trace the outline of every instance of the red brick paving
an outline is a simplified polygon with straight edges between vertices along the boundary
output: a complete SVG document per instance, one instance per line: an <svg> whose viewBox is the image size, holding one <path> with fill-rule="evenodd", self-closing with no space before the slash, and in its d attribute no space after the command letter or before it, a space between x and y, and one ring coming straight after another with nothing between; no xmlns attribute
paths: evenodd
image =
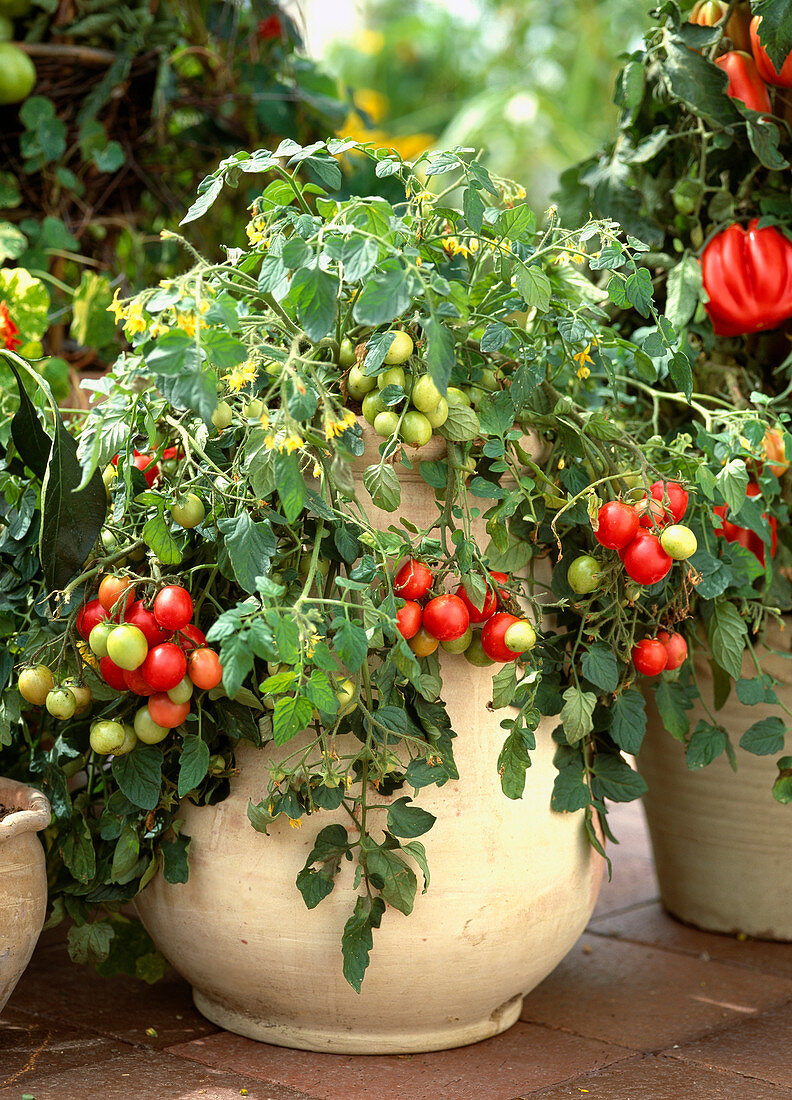
<svg viewBox="0 0 792 1100"><path fill-rule="evenodd" d="M612 1100L792 1100L792 945L761 943L705 933L684 926L661 912L640 808L615 807L618 847L611 848L615 881L605 885L589 929L559 968L526 999L522 1021L504 1035L463 1049L422 1055L355 1057L285 1050L222 1032L193 1010L187 985L175 976L152 988L127 979L105 980L68 962L59 936L47 934L0 1021L0 1098L50 1100L220 1100L243 1096L256 1100Z"/></svg>

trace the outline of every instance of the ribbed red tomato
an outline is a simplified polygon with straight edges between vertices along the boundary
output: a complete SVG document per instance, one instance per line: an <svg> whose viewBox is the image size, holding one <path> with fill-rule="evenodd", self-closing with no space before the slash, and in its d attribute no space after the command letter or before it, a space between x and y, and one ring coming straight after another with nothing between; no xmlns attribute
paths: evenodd
<svg viewBox="0 0 792 1100"><path fill-rule="evenodd" d="M419 604L413 600L406 600L404 606L397 611L397 627L402 636L407 640L413 637L418 631L421 625L422 617L422 610Z"/></svg>
<svg viewBox="0 0 792 1100"><path fill-rule="evenodd" d="M729 542L735 542L753 552L761 564L765 565L765 544L759 535L747 528L735 524L727 519L729 507L725 504L713 507L713 512L722 519L722 527L716 531L716 535L724 538ZM775 556L777 548L777 519L770 515L769 520L771 535L771 558ZM752 498L761 494L760 486L755 482L750 482L746 491L746 495ZM768 518L765 512L762 518Z"/></svg>
<svg viewBox="0 0 792 1100"><path fill-rule="evenodd" d="M759 33L759 26L762 20L762 16L755 16L751 22L750 29L751 45L754 59L759 73L763 80L770 84L783 87L792 87L792 55L788 55L784 61L780 74L774 66L760 40Z"/></svg>
<svg viewBox="0 0 792 1100"><path fill-rule="evenodd" d="M597 529L594 533L597 541L603 546L610 549L620 549L627 545L636 535L639 523L639 518L635 508L623 501L617 500L608 502L601 506L597 514Z"/></svg>
<svg viewBox="0 0 792 1100"><path fill-rule="evenodd" d="M727 93L730 97L740 100L750 109L770 113L772 109L767 87L751 55L742 51L732 50L715 59L715 64L726 72L728 78Z"/></svg>
<svg viewBox="0 0 792 1100"><path fill-rule="evenodd" d="M667 667L668 654L662 642L656 639L643 639L632 649L632 659L634 666L639 673L648 676L656 676Z"/></svg>
<svg viewBox="0 0 792 1100"><path fill-rule="evenodd" d="M641 585L652 585L663 579L669 572L674 560L664 551L658 537L652 533L641 531L622 553L625 570L632 580Z"/></svg>
<svg viewBox="0 0 792 1100"><path fill-rule="evenodd" d="M469 624L469 613L465 604L457 595L447 594L436 597L428 602L423 610L422 625L429 634L441 641L449 641L460 637L467 631Z"/></svg>
<svg viewBox="0 0 792 1100"><path fill-rule="evenodd" d="M705 306L716 334L728 337L776 328L792 315L792 242L774 226L758 227L758 219L752 219L746 229L736 223L712 237L703 250L701 259L703 284L709 299Z"/></svg>
<svg viewBox="0 0 792 1100"><path fill-rule="evenodd" d="M669 633L665 631L659 631L656 638L665 648L667 656L666 670L672 671L678 669L683 664L687 657L688 653L688 647L685 639L679 632Z"/></svg>
<svg viewBox="0 0 792 1100"><path fill-rule="evenodd" d="M423 563L410 557L398 570L394 578L393 589L395 594L405 599L418 600L425 596L432 586L433 575L430 569Z"/></svg>
<svg viewBox="0 0 792 1100"><path fill-rule="evenodd" d="M516 659L520 654L510 649L505 643L504 638L506 631L512 626L521 621L515 616L506 612L497 612L484 625L481 635L481 647L487 657L496 662L505 663Z"/></svg>
<svg viewBox="0 0 792 1100"><path fill-rule="evenodd" d="M151 648L141 668L142 675L155 691L166 692L177 685L183 678L187 671L187 659L184 652L171 642L165 642Z"/></svg>

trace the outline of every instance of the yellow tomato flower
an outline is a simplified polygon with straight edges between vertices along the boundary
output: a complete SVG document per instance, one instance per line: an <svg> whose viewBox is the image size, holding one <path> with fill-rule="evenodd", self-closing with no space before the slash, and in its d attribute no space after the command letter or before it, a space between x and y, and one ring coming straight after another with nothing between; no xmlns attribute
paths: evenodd
<svg viewBox="0 0 792 1100"><path fill-rule="evenodd" d="M326 416L324 422L325 437L328 441L333 439L336 435L340 435L350 427L354 426L356 422L355 414L350 410L346 410L343 416L340 420L330 416Z"/></svg>
<svg viewBox="0 0 792 1100"><path fill-rule="evenodd" d="M250 358L234 367L223 376L223 380L230 390L235 393L239 393L246 385L255 380L257 373L257 368L255 362Z"/></svg>
<svg viewBox="0 0 792 1100"><path fill-rule="evenodd" d="M129 307L126 315L127 319L123 330L128 337L146 331L148 324L141 305L139 301L133 301Z"/></svg>
<svg viewBox="0 0 792 1100"><path fill-rule="evenodd" d="M127 317L128 309L120 302L120 288L116 287L111 305L107 307L107 311L112 312L114 315L116 323Z"/></svg>

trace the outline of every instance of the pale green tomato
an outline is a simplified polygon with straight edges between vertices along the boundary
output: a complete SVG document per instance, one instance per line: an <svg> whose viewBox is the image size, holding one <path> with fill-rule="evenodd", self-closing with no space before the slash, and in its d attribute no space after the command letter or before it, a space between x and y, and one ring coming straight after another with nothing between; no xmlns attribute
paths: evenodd
<svg viewBox="0 0 792 1100"><path fill-rule="evenodd" d="M92 700L92 693L90 687L78 681L76 677L69 677L63 681L62 686L69 689L75 697L76 706L75 713L77 716L87 710Z"/></svg>
<svg viewBox="0 0 792 1100"><path fill-rule="evenodd" d="M468 389L472 406L475 408L488 396L487 391L478 385L471 385Z"/></svg>
<svg viewBox="0 0 792 1100"><path fill-rule="evenodd" d="M446 401L450 407L462 405L470 407L472 403L469 395L462 388L448 386L446 394Z"/></svg>
<svg viewBox="0 0 792 1100"><path fill-rule="evenodd" d="M175 459L166 459L159 462L160 471L170 477L174 476L178 472L179 466L179 462Z"/></svg>
<svg viewBox="0 0 792 1100"><path fill-rule="evenodd" d="M47 711L54 717L63 720L69 719L74 715L76 708L76 700L74 695L70 689L66 687L60 686L54 688L47 694L45 702Z"/></svg>
<svg viewBox="0 0 792 1100"><path fill-rule="evenodd" d="M184 529L192 529L202 522L205 517L205 508L203 503L196 493L189 492L177 498L170 506L171 513L175 522Z"/></svg>
<svg viewBox="0 0 792 1100"><path fill-rule="evenodd" d="M424 413L431 426L433 429L441 427L448 419L449 411L449 407L445 398L440 397L437 406L432 410Z"/></svg>
<svg viewBox="0 0 792 1100"><path fill-rule="evenodd" d="M509 627L504 633L503 640L506 646L515 652L521 653L533 648L537 640L536 632L531 624L526 620L520 620Z"/></svg>
<svg viewBox="0 0 792 1100"><path fill-rule="evenodd" d="M119 668L129 671L139 668L145 660L148 654L148 642L142 631L133 624L126 623L114 627L107 636L107 655Z"/></svg>
<svg viewBox="0 0 792 1100"><path fill-rule="evenodd" d="M475 631L468 647L464 652L465 659L472 665L476 667L487 667L495 664L490 657L484 652L481 641L481 631Z"/></svg>
<svg viewBox="0 0 792 1100"><path fill-rule="evenodd" d="M338 681L335 686L335 691L336 697L339 703L338 716L348 713L356 707L356 691L355 684L349 679L345 678Z"/></svg>
<svg viewBox="0 0 792 1100"><path fill-rule="evenodd" d="M660 539L662 547L671 558L681 561L690 558L697 551L697 538L693 531L685 525L679 524L674 524L663 530Z"/></svg>
<svg viewBox="0 0 792 1100"><path fill-rule="evenodd" d="M141 742L152 745L163 741L170 731L168 727L163 727L154 722L149 713L147 706L143 706L136 712L134 720L134 732Z"/></svg>
<svg viewBox="0 0 792 1100"><path fill-rule="evenodd" d="M252 398L247 404L244 410L246 419L251 420L259 420L264 410L264 404L262 400L258 398Z"/></svg>
<svg viewBox="0 0 792 1100"><path fill-rule="evenodd" d="M350 369L346 384L347 393L355 400L361 401L365 395L375 389L377 385L377 381L375 377L366 375L358 366L354 366Z"/></svg>
<svg viewBox="0 0 792 1100"><path fill-rule="evenodd" d="M382 437L389 438L396 432L399 422L399 414L394 411L383 411L376 416L373 425L375 432Z"/></svg>
<svg viewBox="0 0 792 1100"><path fill-rule="evenodd" d="M210 757L208 773L214 776L220 776L226 769L226 762L223 756L219 754L215 754Z"/></svg>
<svg viewBox="0 0 792 1100"><path fill-rule="evenodd" d="M168 690L167 694L171 701L177 704L181 704L185 703L192 697L194 686L189 676L185 676L175 687Z"/></svg>
<svg viewBox="0 0 792 1100"><path fill-rule="evenodd" d="M471 643L473 636L473 629L469 626L465 633L458 638L450 640L445 640L440 642L442 649L453 654L459 654L465 652Z"/></svg>
<svg viewBox="0 0 792 1100"><path fill-rule="evenodd" d="M491 369L483 369L481 378L477 382L478 386L487 391L493 391L499 388L497 376L495 371Z"/></svg>
<svg viewBox="0 0 792 1100"><path fill-rule="evenodd" d="M48 694L54 688L54 679L51 671L44 663L36 666L23 669L19 676L18 683L18 691L27 702L39 706L44 704Z"/></svg>
<svg viewBox="0 0 792 1100"><path fill-rule="evenodd" d="M351 340L346 336L341 342L339 353L339 363L341 367L346 368L352 367L356 362L356 357L355 348Z"/></svg>
<svg viewBox="0 0 792 1100"><path fill-rule="evenodd" d="M233 413L231 407L227 401L219 401L211 417L212 423L218 431L223 431L231 424L233 417Z"/></svg>
<svg viewBox="0 0 792 1100"><path fill-rule="evenodd" d="M580 555L570 565L567 578L570 587L576 594L586 594L592 592L598 588L601 580L600 563L590 555Z"/></svg>
<svg viewBox="0 0 792 1100"><path fill-rule="evenodd" d="M410 410L404 416L401 426L401 437L406 443L416 446L424 446L432 437L432 426L429 420L424 414L417 411Z"/></svg>
<svg viewBox="0 0 792 1100"><path fill-rule="evenodd" d="M36 69L28 55L12 42L0 42L0 104L5 105L21 102L32 92L36 82ZM2 12L7 15L12 14L7 7Z"/></svg>
<svg viewBox="0 0 792 1100"><path fill-rule="evenodd" d="M119 722L108 720L101 720L94 723L91 727L89 739L91 748L96 752L103 755L114 753L116 749L123 745L126 735L123 725Z"/></svg>
<svg viewBox="0 0 792 1100"><path fill-rule="evenodd" d="M378 374L376 381L377 387L381 390L390 385L398 386L403 389L405 388L405 375L404 370L400 367L395 367Z"/></svg>
<svg viewBox="0 0 792 1100"><path fill-rule="evenodd" d="M385 357L384 362L389 365L400 365L408 360L414 349L414 344L412 338L405 332L401 331L397 331Z"/></svg>
<svg viewBox="0 0 792 1100"><path fill-rule="evenodd" d="M372 427L377 415L387 410L379 392L368 393L363 399L362 404L362 411L364 418Z"/></svg>
<svg viewBox="0 0 792 1100"><path fill-rule="evenodd" d="M132 725L124 722L123 727L125 735L122 744L114 750L114 755L119 756L126 755L134 749L138 742L138 738Z"/></svg>
<svg viewBox="0 0 792 1100"><path fill-rule="evenodd" d="M100 539L102 546L106 553L110 554L115 552L120 549L120 544L116 535L110 529L103 527L100 533Z"/></svg>
<svg viewBox="0 0 792 1100"><path fill-rule="evenodd" d="M92 628L88 640L90 649L97 657L102 658L108 656L107 641L110 634L116 627L116 624L106 621L102 621Z"/></svg>
<svg viewBox="0 0 792 1100"><path fill-rule="evenodd" d="M427 414L435 409L442 398L441 394L428 374L419 376L413 387L410 396L411 404L419 411Z"/></svg>

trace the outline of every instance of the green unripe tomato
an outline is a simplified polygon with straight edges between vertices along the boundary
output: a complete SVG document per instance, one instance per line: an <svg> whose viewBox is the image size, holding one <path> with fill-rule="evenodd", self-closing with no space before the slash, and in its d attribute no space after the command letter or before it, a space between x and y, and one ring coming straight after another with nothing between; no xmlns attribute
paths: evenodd
<svg viewBox="0 0 792 1100"><path fill-rule="evenodd" d="M397 429L399 424L399 414L394 411L387 410L380 413L376 416L373 425L375 432L382 437L389 438L393 436Z"/></svg>
<svg viewBox="0 0 792 1100"><path fill-rule="evenodd" d="M356 357L355 348L351 340L346 336L341 342L339 350L339 363L341 367L346 368L354 366L356 362Z"/></svg>
<svg viewBox="0 0 792 1100"><path fill-rule="evenodd" d="M572 562L569 568L567 579L570 587L576 594L584 594L591 593L599 587L601 576L601 570L600 563L593 557L589 555L581 555Z"/></svg>
<svg viewBox="0 0 792 1100"><path fill-rule="evenodd" d="M426 414L434 410L443 397L428 374L424 374L419 377L413 386L410 396L411 403L417 410Z"/></svg>
<svg viewBox="0 0 792 1100"><path fill-rule="evenodd" d="M259 420L264 410L264 402L259 398L252 398L246 405L244 412L246 419L251 420Z"/></svg>
<svg viewBox="0 0 792 1100"><path fill-rule="evenodd" d="M448 419L449 411L449 407L445 398L440 397L437 405L432 411L428 411L424 413L432 428L433 429L441 427Z"/></svg>
<svg viewBox="0 0 792 1100"><path fill-rule="evenodd" d="M7 105L21 102L32 92L36 82L36 69L28 55L12 42L0 42L0 105ZM12 14L6 10L2 14Z"/></svg>
<svg viewBox="0 0 792 1100"><path fill-rule="evenodd" d="M488 396L487 392L484 388L477 385L471 385L468 389L472 406L475 408Z"/></svg>
<svg viewBox="0 0 792 1100"><path fill-rule="evenodd" d="M696 209L701 192L701 186L698 182L688 179L678 181L672 192L672 201L677 212L684 215L691 215Z"/></svg>
<svg viewBox="0 0 792 1100"><path fill-rule="evenodd" d="M400 365L407 361L413 352L414 348L414 344L412 338L405 332L401 331L397 331L385 357L384 362L389 365Z"/></svg>
<svg viewBox="0 0 792 1100"><path fill-rule="evenodd" d="M118 625L111 622L103 621L92 628L88 640L90 649L97 657L102 658L108 656L107 641L110 634Z"/></svg>
<svg viewBox="0 0 792 1100"><path fill-rule="evenodd" d="M354 682L346 678L337 681L335 688L335 694L339 703L338 716L349 712L356 707L356 690Z"/></svg>
<svg viewBox="0 0 792 1100"><path fill-rule="evenodd" d="M149 648L147 639L141 630L135 625L127 623L113 627L106 639L107 656L120 668L129 671L139 668L147 657Z"/></svg>
<svg viewBox="0 0 792 1100"><path fill-rule="evenodd" d="M470 407L472 403L469 395L462 388L448 386L446 394L446 401L450 407L462 405Z"/></svg>
<svg viewBox="0 0 792 1100"><path fill-rule="evenodd" d="M54 688L47 694L45 702L47 711L54 717L63 720L71 718L77 709L75 696L68 687L59 686Z"/></svg>
<svg viewBox="0 0 792 1100"><path fill-rule="evenodd" d="M416 446L424 446L432 437L432 426L429 420L424 414L410 409L404 416L401 426L400 436L406 443Z"/></svg>
<svg viewBox="0 0 792 1100"><path fill-rule="evenodd" d="M44 704L48 694L54 687L54 681L51 670L44 663L39 665L23 669L19 675L18 684L18 689L23 698L31 704L40 706Z"/></svg>
<svg viewBox="0 0 792 1100"><path fill-rule="evenodd" d="M189 701L193 694L194 686L187 674L175 687L168 690L167 694L171 701L177 704L183 704Z"/></svg>
<svg viewBox="0 0 792 1100"><path fill-rule="evenodd" d="M481 374L481 378L478 380L477 385L487 391L491 392L499 388L497 376L495 371L491 369L484 369Z"/></svg>
<svg viewBox="0 0 792 1100"><path fill-rule="evenodd" d="M400 367L394 367L394 368L384 371L377 376L376 383L377 387L381 390L390 385L398 386L403 389L405 388L405 375L404 370Z"/></svg>
<svg viewBox="0 0 792 1100"><path fill-rule="evenodd" d="M531 624L526 620L520 620L509 627L505 632L503 638L504 643L507 647L515 652L520 653L530 650L535 646L537 639L536 632Z"/></svg>
<svg viewBox="0 0 792 1100"><path fill-rule="evenodd" d="M494 663L483 650L481 642L481 631L474 631L472 639L468 647L464 652L464 657L469 663L475 667L487 667L493 665Z"/></svg>
<svg viewBox="0 0 792 1100"><path fill-rule="evenodd" d="M215 754L210 757L208 773L213 776L220 776L226 769L226 762L224 757L219 754Z"/></svg>
<svg viewBox="0 0 792 1100"><path fill-rule="evenodd" d="M375 389L377 385L377 381L376 377L366 375L358 366L354 366L350 369L346 384L347 393L355 400L361 401L366 394Z"/></svg>
<svg viewBox="0 0 792 1100"><path fill-rule="evenodd" d="M179 466L177 459L164 459L159 464L161 472L170 477L174 476L178 472Z"/></svg>
<svg viewBox="0 0 792 1100"><path fill-rule="evenodd" d="M134 731L137 737L142 743L152 745L163 741L170 731L168 727L163 727L155 723L151 717L147 706L143 706L136 711L134 722Z"/></svg>
<svg viewBox="0 0 792 1100"><path fill-rule="evenodd" d="M674 524L663 530L660 539L663 550L672 558L680 561L685 560L692 556L697 550L697 540L693 531L685 525L679 524Z"/></svg>
<svg viewBox="0 0 792 1100"><path fill-rule="evenodd" d="M442 649L449 653L456 654L464 653L468 648L473 638L473 629L469 626L465 633L458 638L450 640L444 640L440 642Z"/></svg>
<svg viewBox="0 0 792 1100"><path fill-rule="evenodd" d="M364 418L369 424L373 426L375 420L378 415L387 410L379 392L368 393L363 399L362 404L362 411Z"/></svg>
<svg viewBox="0 0 792 1100"><path fill-rule="evenodd" d="M124 740L121 745L114 750L114 755L119 756L128 754L134 749L138 742L138 738L132 725L124 722L123 727L125 735Z"/></svg>
<svg viewBox="0 0 792 1100"><path fill-rule="evenodd" d="M117 537L108 527L103 527L100 533L100 541L104 550L108 554L114 553L121 548Z"/></svg>
<svg viewBox="0 0 792 1100"><path fill-rule="evenodd" d="M184 529L192 529L202 522L205 517L205 506L197 494L190 492L177 498L170 506L171 513L175 522Z"/></svg>
<svg viewBox="0 0 792 1100"><path fill-rule="evenodd" d="M6 17L13 20L25 16L30 12L32 5L32 0L0 0L0 13Z"/></svg>
<svg viewBox="0 0 792 1100"><path fill-rule="evenodd" d="M99 720L92 725L89 738L91 748L96 752L103 755L114 753L116 749L123 745L126 735L123 725L119 722L108 720Z"/></svg>
<svg viewBox="0 0 792 1100"><path fill-rule="evenodd" d="M69 677L63 681L62 686L69 689L74 696L76 704L75 715L79 715L88 709L92 700L92 693L90 688L86 684L82 683L75 677Z"/></svg>
<svg viewBox="0 0 792 1100"><path fill-rule="evenodd" d="M0 41L5 42L13 40L14 36L14 29L12 20L7 16L3 14L0 14Z"/></svg>
<svg viewBox="0 0 792 1100"><path fill-rule="evenodd" d="M219 401L211 417L212 424L218 431L222 431L229 427L233 418L233 413L231 407L227 401Z"/></svg>

